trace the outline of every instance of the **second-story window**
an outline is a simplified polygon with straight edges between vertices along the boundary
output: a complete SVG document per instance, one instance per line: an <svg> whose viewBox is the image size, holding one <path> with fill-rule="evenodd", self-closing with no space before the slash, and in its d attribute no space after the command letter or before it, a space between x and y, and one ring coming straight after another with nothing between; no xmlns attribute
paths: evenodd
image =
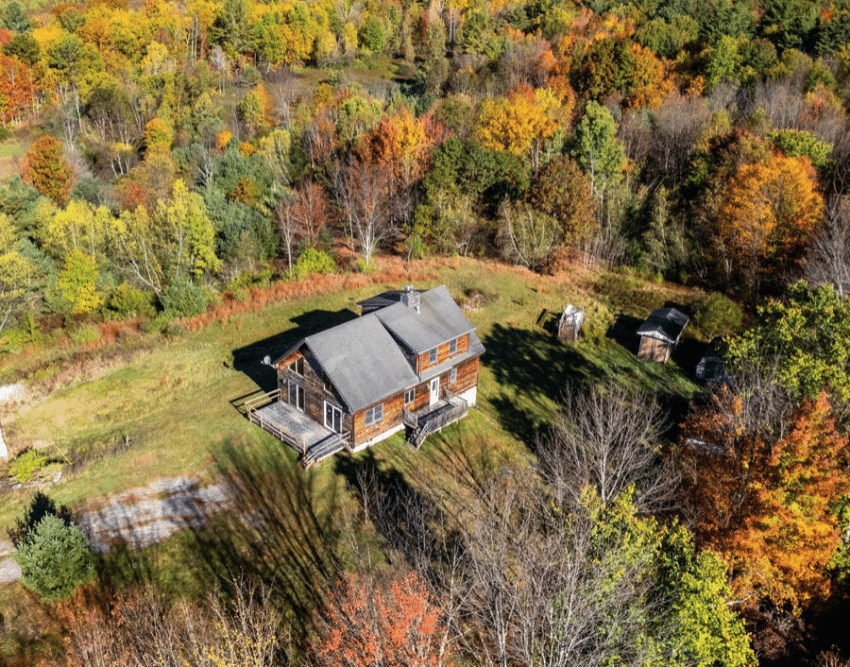
<svg viewBox="0 0 850 667"><path fill-rule="evenodd" d="M296 374L303 377L304 373L304 357L300 357L293 361L290 365L290 369Z"/></svg>
<svg viewBox="0 0 850 667"><path fill-rule="evenodd" d="M450 340L449 347L449 354L454 356L457 352L458 346L458 342L457 338Z"/></svg>
<svg viewBox="0 0 850 667"><path fill-rule="evenodd" d="M428 363L431 364L435 364L437 361L437 348L434 348L429 351L429 358Z"/></svg>

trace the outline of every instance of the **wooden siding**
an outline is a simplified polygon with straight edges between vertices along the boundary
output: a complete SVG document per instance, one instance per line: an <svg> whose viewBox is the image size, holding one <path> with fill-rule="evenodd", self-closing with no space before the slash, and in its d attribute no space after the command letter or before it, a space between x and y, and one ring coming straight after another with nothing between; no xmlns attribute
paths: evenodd
<svg viewBox="0 0 850 667"><path fill-rule="evenodd" d="M296 352L278 365L278 387L281 391L281 400L288 402L288 393L287 380L291 379L304 388L305 396L305 414L320 425L324 425L324 402L327 401L334 404L343 411L343 430L350 430L350 421L341 402L337 396L327 391L324 386L324 376L315 369L319 366L311 357L309 351L305 350ZM304 356L304 375L300 376L290 369L290 364L300 356Z"/></svg>
<svg viewBox="0 0 850 667"><path fill-rule="evenodd" d="M637 357L647 359L651 361L662 363L666 363L672 350L672 346L666 342L647 336L641 336L638 353Z"/></svg>
<svg viewBox="0 0 850 667"><path fill-rule="evenodd" d="M453 383L449 382L448 387L449 391L458 395L477 386L478 382L479 360L477 356L462 363L457 366L457 380ZM446 381L450 378L450 374L446 374Z"/></svg>
<svg viewBox="0 0 850 667"><path fill-rule="evenodd" d="M404 393L402 392L383 400L383 419L377 423L366 427L365 422L365 414L372 406L353 414L353 435L352 446L357 446L402 423L402 413Z"/></svg>
<svg viewBox="0 0 850 667"><path fill-rule="evenodd" d="M437 358L436 363L429 363L429 354L430 350L418 355L416 362L416 372L419 374L443 363L450 358L449 351L449 342L445 342L437 347ZM457 339L458 341L456 353L451 356L456 356L467 352L469 343L469 334L465 334Z"/></svg>

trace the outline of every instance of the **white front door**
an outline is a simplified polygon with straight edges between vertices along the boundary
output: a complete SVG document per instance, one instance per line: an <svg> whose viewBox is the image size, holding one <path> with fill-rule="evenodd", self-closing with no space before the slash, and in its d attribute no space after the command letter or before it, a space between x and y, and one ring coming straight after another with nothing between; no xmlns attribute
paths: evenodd
<svg viewBox="0 0 850 667"><path fill-rule="evenodd" d="M434 377L430 382L430 399L429 404L432 405L436 403L439 399L439 392L440 382L439 377Z"/></svg>

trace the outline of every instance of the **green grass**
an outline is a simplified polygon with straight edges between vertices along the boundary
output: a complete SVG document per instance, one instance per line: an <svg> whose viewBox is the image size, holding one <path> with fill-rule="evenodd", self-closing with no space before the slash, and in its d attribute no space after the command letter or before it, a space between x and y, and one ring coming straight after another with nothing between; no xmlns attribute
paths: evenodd
<svg viewBox="0 0 850 667"><path fill-rule="evenodd" d="M129 361L118 359L103 367L96 378L72 383L30 404L3 425L9 441L17 448L43 442L77 457L88 452L95 459L45 491L58 502L77 509L94 506L103 496L146 485L152 479L188 474L211 480L224 472L271 485L269 494L278 494L280 481L266 479L270 470L301 494L309 484L309 503L320 524L339 507L350 506L351 467L369 459L382 469L413 476L447 467L456 474L471 475L490 466L531 458L536 433L548 423L565 386L613 380L685 400L696 388L673 362L663 366L639 360L609 333L617 318L645 316L650 308L670 302L686 303L697 295L628 277L628 289L612 289L610 274L542 277L489 262L458 260L433 264L425 287L445 283L458 301L471 302L475 293L481 293L481 307L466 313L487 348L479 380L478 407L469 418L428 440L420 452L409 451L399 435L357 456L340 456L305 474L297 465L295 453L246 420L233 405L261 388L255 380L264 372L273 384L273 372L259 364L261 357L300 335L297 322L323 328L337 319L339 311L356 310L355 302L384 288L373 284L356 290L271 305L260 312L234 317L137 352ZM586 336L576 344L557 341L544 327L568 302L586 308ZM0 529L7 528L21 514L33 491L24 490L0 499ZM161 546L163 563L186 563L182 552L187 538L178 539L183 547ZM17 363L33 365L38 359L6 357L4 375L14 373ZM54 349L42 354L61 368Z"/></svg>

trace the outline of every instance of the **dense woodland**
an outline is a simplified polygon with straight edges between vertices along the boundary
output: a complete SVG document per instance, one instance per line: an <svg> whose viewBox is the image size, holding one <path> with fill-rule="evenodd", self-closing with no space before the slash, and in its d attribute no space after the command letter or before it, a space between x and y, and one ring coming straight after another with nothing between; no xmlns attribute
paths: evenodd
<svg viewBox="0 0 850 667"><path fill-rule="evenodd" d="M586 0L219 0L92 0L37 7L4 2L0 35L0 132L5 141L27 145L18 175L0 185L0 346L10 355L65 330L79 343L103 320L139 318L150 332L272 280L299 280L311 272L380 271L381 256L494 256L544 274L605 265L714 292L700 315L718 332L739 330L742 311L752 326L726 342L732 385L696 400L680 425L652 395L630 396L615 384L568 394L550 430L528 445L539 461L534 473L495 474L448 495L422 493L364 471L355 490L378 546L352 545L347 557L312 568L313 582L292 583L292 573L231 582L228 595L177 602L140 587L55 609L68 641L48 653L71 665L656 665L847 664L850 648L832 621L846 618L850 559L845 546L849 509L850 327L850 3L843 0ZM36 562L40 534L72 529L25 516L15 543ZM70 594L53 580L33 586L46 600ZM80 581L94 571L83 558Z"/></svg>

